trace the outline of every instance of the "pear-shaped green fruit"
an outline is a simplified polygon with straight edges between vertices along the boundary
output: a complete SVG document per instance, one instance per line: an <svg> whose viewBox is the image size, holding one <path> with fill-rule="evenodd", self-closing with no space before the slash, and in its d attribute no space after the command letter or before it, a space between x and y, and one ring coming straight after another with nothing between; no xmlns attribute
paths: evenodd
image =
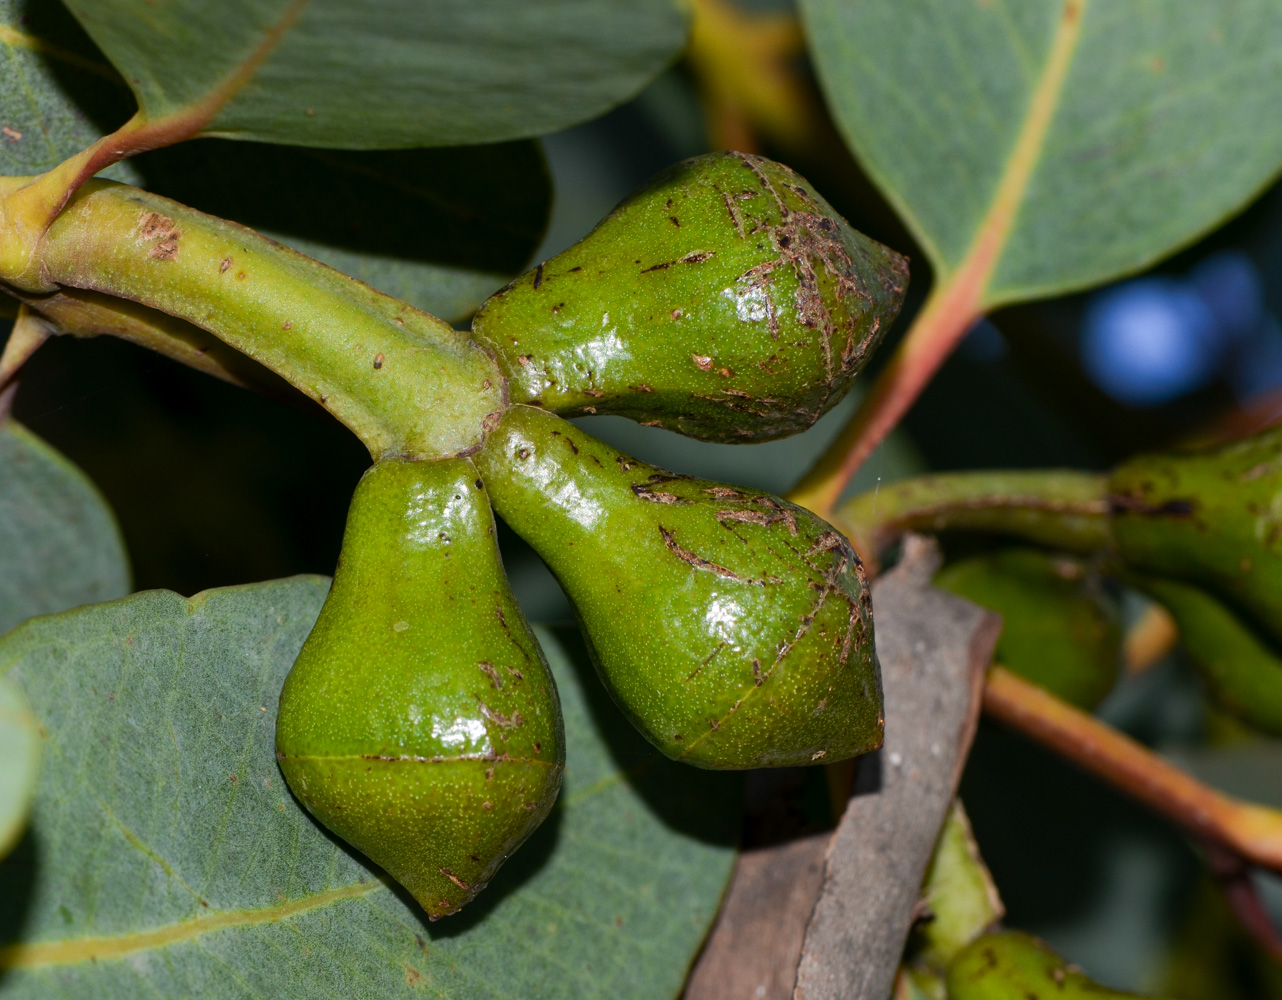
<svg viewBox="0 0 1282 1000"><path fill-rule="evenodd" d="M1112 528L1119 554L1131 568L1194 582L1237 605L1275 638L1282 641L1282 424L1219 449L1194 453L1145 455L1129 461L1115 471L1110 482L1113 509Z"/></svg>
<svg viewBox="0 0 1282 1000"><path fill-rule="evenodd" d="M1009 669L1070 702L1086 709L1094 708L1112 688L1120 670L1122 637L1116 608L1108 598L1097 575L1084 561L1035 549L1010 547L948 564L936 577L935 584L1001 614L1004 625L993 657Z"/></svg>
<svg viewBox="0 0 1282 1000"><path fill-rule="evenodd" d="M468 458L430 462L384 460L363 477L352 502L340 560L328 599L282 690L277 729L278 761L293 792L324 825L379 864L411 893L433 919L454 911L471 899L548 814L559 787L565 757L559 703L546 662L510 591L498 554L493 516L478 472Z"/></svg>
<svg viewBox="0 0 1282 1000"><path fill-rule="evenodd" d="M1001 932L980 937L961 952L949 967L946 981L949 1000L1091 1000L1134 1000L1140 995L1112 990L1097 984L1037 939L1019 932Z"/></svg>
<svg viewBox="0 0 1282 1000"><path fill-rule="evenodd" d="M1195 585L1163 578L1143 577L1130 580L1169 610L1177 624L1180 640L1216 702L1232 714L1262 732L1282 738L1282 659L1274 642L1248 625L1227 604Z"/></svg>
<svg viewBox="0 0 1282 1000"><path fill-rule="evenodd" d="M898 312L907 283L906 259L852 229L800 176L777 163L740 152L699 156L670 168L623 202L582 241L513 282L484 305L473 323L474 336L495 351L515 402L531 403L561 414L612 413L667 427L698 438L736 442L779 438L806 428L843 396Z"/></svg>
<svg viewBox="0 0 1282 1000"><path fill-rule="evenodd" d="M627 457L550 413L526 406L512 406L477 457L497 511L548 563L573 603L602 679L626 715L665 755L707 768L751 768L838 760L875 749L882 740L882 703L868 588L858 559L838 531L806 510L761 492L671 474Z"/></svg>

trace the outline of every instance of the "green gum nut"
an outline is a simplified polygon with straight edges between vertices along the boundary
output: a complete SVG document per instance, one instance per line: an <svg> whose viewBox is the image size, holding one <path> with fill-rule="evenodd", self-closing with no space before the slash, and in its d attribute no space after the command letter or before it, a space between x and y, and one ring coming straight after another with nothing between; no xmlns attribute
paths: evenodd
<svg viewBox="0 0 1282 1000"><path fill-rule="evenodd" d="M1169 610L1176 622L1181 642L1216 702L1239 719L1270 736L1282 737L1282 662L1275 644L1243 622L1228 605L1196 586L1179 581L1149 577L1130 580Z"/></svg>
<svg viewBox="0 0 1282 1000"><path fill-rule="evenodd" d="M1093 981L1037 939L1019 932L1001 932L980 937L960 953L949 968L946 980L948 1000L1085 1000L1138 1000L1139 995L1111 990Z"/></svg>
<svg viewBox="0 0 1282 1000"><path fill-rule="evenodd" d="M799 175L779 164L740 152L700 155L670 168L623 202L581 242L524 275L486 302L472 324L475 337L495 351L513 399L562 414L615 413L708 440L740 442L779 438L806 428L843 396L899 311L908 279L906 259L851 228Z"/></svg>
<svg viewBox="0 0 1282 1000"><path fill-rule="evenodd" d="M493 516L477 470L468 458L431 462L385 460L366 473L353 498L339 564L329 596L282 690L277 729L278 762L293 792L322 824L376 862L408 890L433 919L453 912L472 898L549 813L559 787L565 757L559 703L547 664L510 591L496 545Z"/></svg>
<svg viewBox="0 0 1282 1000"><path fill-rule="evenodd" d="M1119 466L1110 480L1114 535L1119 554L1130 568L1197 583L1237 606L1276 639L1282 640L1282 429L1281 425L1216 450L1196 453L1144 455Z"/></svg>
<svg viewBox="0 0 1282 1000"><path fill-rule="evenodd" d="M1120 669L1122 636L1117 612L1103 590L1098 576L1081 560L1027 548L1007 548L950 563L936 577L935 584L1001 614L1004 624L994 655L1003 665L1068 702L1092 710L1114 686Z"/></svg>
<svg viewBox="0 0 1282 1000"><path fill-rule="evenodd" d="M497 512L545 559L572 601L600 675L617 703L639 730L667 756L699 766L731 769L829 762L873 750L882 740L882 698L872 630L871 602L862 567L842 535L808 511L764 493L672 474L629 458L549 413L526 406L512 406L477 457Z"/></svg>

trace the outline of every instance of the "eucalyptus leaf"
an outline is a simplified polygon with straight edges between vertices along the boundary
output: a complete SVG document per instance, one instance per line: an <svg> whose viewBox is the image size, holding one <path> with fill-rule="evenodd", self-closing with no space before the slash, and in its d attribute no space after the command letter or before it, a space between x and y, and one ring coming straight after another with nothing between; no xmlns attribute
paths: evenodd
<svg viewBox="0 0 1282 1000"><path fill-rule="evenodd" d="M130 590L129 566L120 532L109 506L83 472L25 428L11 419L0 422L0 634L29 617L62 611L75 606L119 597Z"/></svg>
<svg viewBox="0 0 1282 1000"><path fill-rule="evenodd" d="M543 235L551 206L551 185L541 150L533 142L515 142L475 148L362 153L308 150L256 144L195 143L165 149L110 167L103 175L152 190L204 211L253 227L377 288L448 320L462 319L524 267ZM0 102L0 143L0 174L23 175L47 171L116 127L131 113L133 104L125 83L60 4L30 0L0 0Z"/></svg>
<svg viewBox="0 0 1282 1000"><path fill-rule="evenodd" d="M147 120L198 122L202 134L332 148L394 148L472 144L536 136L592 118L633 95L675 57L685 41L688 14L679 0L547 0L537 3L504 0L196 0L67 0L67 5L127 80Z"/></svg>
<svg viewBox="0 0 1282 1000"><path fill-rule="evenodd" d="M0 859L10 852L24 827L35 786L41 750L38 726L18 686L5 677L0 677Z"/></svg>
<svg viewBox="0 0 1282 1000"><path fill-rule="evenodd" d="M61 4L44 0L0 0L0 174L11 176L33 175L51 169L119 125L134 109L126 85ZM114 179L136 184L137 177L128 164L117 164L103 174Z"/></svg>
<svg viewBox="0 0 1282 1000"><path fill-rule="evenodd" d="M430 924L416 904L312 821L289 794L273 754L279 688L325 597L328 580L303 577L207 592L190 600L160 590L28 623L0 642L0 668L24 688L49 745L27 839L0 872L0 897L17 905L16 916L0 914L0 998L154 996L233 998L557 997L668 998L675 996L716 909L732 866L738 782L664 761L632 731L596 684L576 633L539 630L562 695L568 762L560 801L551 816L480 896L458 915Z"/></svg>
<svg viewBox="0 0 1282 1000"><path fill-rule="evenodd" d="M984 307L1082 288L1143 267L1211 229L1263 188L1282 166L1282 132L1277 94L1282 90L1282 7L1271 0L1242 0L1176 5L1132 0L1037 0L910 4L889 0L800 0L822 86L850 147L899 211L943 279L972 264Z"/></svg>

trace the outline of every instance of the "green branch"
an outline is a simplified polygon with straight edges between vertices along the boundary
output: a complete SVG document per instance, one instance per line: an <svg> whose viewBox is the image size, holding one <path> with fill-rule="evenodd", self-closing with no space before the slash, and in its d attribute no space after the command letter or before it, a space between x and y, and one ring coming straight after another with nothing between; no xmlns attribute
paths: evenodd
<svg viewBox="0 0 1282 1000"><path fill-rule="evenodd" d="M1063 470L1023 472L991 471L930 475L904 481L856 496L838 510L831 521L846 533L866 563L875 567L879 555L905 531L939 532L949 530L981 531L1013 536L1071 552L1088 553L1111 546L1107 476Z"/></svg>
<svg viewBox="0 0 1282 1000"><path fill-rule="evenodd" d="M436 458L473 452L506 406L505 383L492 358L464 332L241 226L194 211L167 199L112 182L90 181L73 196L37 246L38 277L17 286L23 298L39 310L39 294L53 287L78 288L138 302L198 326L276 373L324 407L362 439L374 457ZM24 177L0 180L0 196L25 183Z"/></svg>

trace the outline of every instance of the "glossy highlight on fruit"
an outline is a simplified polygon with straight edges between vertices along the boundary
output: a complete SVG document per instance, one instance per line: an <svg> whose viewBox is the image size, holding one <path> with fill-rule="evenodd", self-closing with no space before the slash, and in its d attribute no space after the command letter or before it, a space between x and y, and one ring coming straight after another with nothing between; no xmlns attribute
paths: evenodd
<svg viewBox="0 0 1282 1000"><path fill-rule="evenodd" d="M841 399L899 312L908 278L906 259L851 228L798 174L777 163L741 152L702 155L675 165L628 198L579 243L526 274L487 301L472 324L475 337L495 351L513 399L562 414L617 413L702 439L741 442L778 438L803 430Z"/></svg>
<svg viewBox="0 0 1282 1000"><path fill-rule="evenodd" d="M628 457L544 410L513 405L476 457L497 512L547 561L574 605L600 675L617 703L647 738L671 758L708 768L747 768L829 762L873 750L882 740L882 695L873 639L871 604L862 566L842 536L808 511L762 492L671 474Z"/></svg>
<svg viewBox="0 0 1282 1000"><path fill-rule="evenodd" d="M405 886L433 919L453 912L471 899L546 816L556 798L564 763L563 732L557 695L545 660L510 591L497 551L492 512L475 466L466 458L427 462L384 460L365 473L352 502L339 565L327 601L282 690L277 727L277 757L292 791L325 826L364 853Z"/></svg>

